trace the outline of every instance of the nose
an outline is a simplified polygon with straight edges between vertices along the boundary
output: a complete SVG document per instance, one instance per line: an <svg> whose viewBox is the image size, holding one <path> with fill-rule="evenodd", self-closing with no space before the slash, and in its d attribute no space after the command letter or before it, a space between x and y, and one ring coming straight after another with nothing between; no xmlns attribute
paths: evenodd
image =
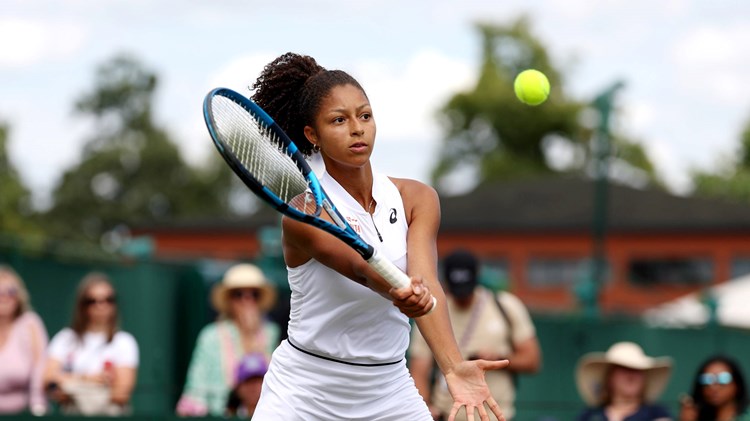
<svg viewBox="0 0 750 421"><path fill-rule="evenodd" d="M364 132L364 128L362 124L358 120L354 119L352 124L351 131L352 136L361 136Z"/></svg>

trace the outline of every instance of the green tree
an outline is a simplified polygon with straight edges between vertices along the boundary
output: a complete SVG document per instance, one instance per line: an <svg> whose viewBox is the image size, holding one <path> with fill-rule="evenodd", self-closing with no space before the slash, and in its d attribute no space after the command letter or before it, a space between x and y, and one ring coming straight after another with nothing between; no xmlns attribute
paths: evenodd
<svg viewBox="0 0 750 421"><path fill-rule="evenodd" d="M30 192L23 184L17 171L10 160L8 149L9 134L10 130L6 123L0 123L0 232L13 233L18 233L22 232L26 224L24 221L30 212Z"/></svg>
<svg viewBox="0 0 750 421"><path fill-rule="evenodd" d="M81 96L76 105L77 112L93 119L95 129L91 138L86 141L79 164L65 172L53 193L53 205L45 217L53 233L68 238L83 238L97 242L102 234L118 226L208 215L220 215L228 213L229 171L218 165L208 165L204 168L194 168L187 164L167 132L154 123L152 109L153 99L158 83L157 76L132 56L120 55L105 63L97 70L94 90Z"/></svg>
<svg viewBox="0 0 750 421"><path fill-rule="evenodd" d="M439 112L445 135L437 163L431 174L435 185L441 186L443 180L462 167L474 167L479 182L526 175L552 172L554 167L548 161L544 147L552 140L565 143L579 158L564 170L585 171L591 158L589 143L593 129L581 123L582 112L587 109L587 104L570 98L564 91L564 78L561 72L553 65L545 47L531 32L528 18L523 17L507 26L477 24L482 40L482 60L476 85L470 91L454 94ZM513 82L516 75L529 67L539 70L547 75L551 85L551 95L543 105L531 107L518 101L513 90ZM639 144L615 134L612 138L616 159L628 162L630 166L649 173L649 179L655 179L653 166Z"/></svg>
<svg viewBox="0 0 750 421"><path fill-rule="evenodd" d="M719 197L746 202L750 202L750 120L749 118L740 136L740 143L733 158L724 158L719 171L714 172L696 171L692 172L692 178L695 194Z"/></svg>
<svg viewBox="0 0 750 421"><path fill-rule="evenodd" d="M29 189L24 185L16 169L10 160L8 152L8 147L10 128L6 123L0 123L0 234L11 234L18 235L27 234L39 231L32 219L31 194Z"/></svg>

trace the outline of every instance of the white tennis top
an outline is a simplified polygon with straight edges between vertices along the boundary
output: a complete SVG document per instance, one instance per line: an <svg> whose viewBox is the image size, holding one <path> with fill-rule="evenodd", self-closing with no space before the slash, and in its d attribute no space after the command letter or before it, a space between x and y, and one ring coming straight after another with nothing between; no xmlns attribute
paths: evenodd
<svg viewBox="0 0 750 421"><path fill-rule="evenodd" d="M288 335L293 344L318 355L360 364L373 364L396 361L403 358L409 343L410 327L408 319L389 300L311 258L308 262L295 268L288 268L288 278L291 290L291 307ZM374 174L373 196L377 204L372 217L331 177L325 172L320 178L321 184L341 214L361 237L402 270L406 270L407 256L406 234L408 228L401 196L397 188L386 175ZM378 230L383 240L378 238Z"/></svg>

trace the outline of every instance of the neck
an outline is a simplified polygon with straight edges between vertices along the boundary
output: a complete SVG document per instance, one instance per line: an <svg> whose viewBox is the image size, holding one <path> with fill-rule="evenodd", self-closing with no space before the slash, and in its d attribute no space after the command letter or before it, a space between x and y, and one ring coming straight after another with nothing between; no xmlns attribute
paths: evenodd
<svg viewBox="0 0 750 421"><path fill-rule="evenodd" d="M718 407L717 410L716 417L717 421L730 421L734 420L737 414L735 402L734 401L730 401Z"/></svg>
<svg viewBox="0 0 750 421"><path fill-rule="evenodd" d="M621 407L637 406L641 403L639 397L623 396L613 396L611 401L610 406Z"/></svg>
<svg viewBox="0 0 750 421"><path fill-rule="evenodd" d="M104 332L108 331L109 327L108 323L104 322L98 322L92 321L88 323L86 330L88 332Z"/></svg>
<svg viewBox="0 0 750 421"><path fill-rule="evenodd" d="M373 181L372 169L369 163L361 167L349 167L343 168L332 165L325 167L328 174L333 178L366 210L371 211L369 208L373 201L372 193Z"/></svg>
<svg viewBox="0 0 750 421"><path fill-rule="evenodd" d="M0 318L0 329L5 328L11 326L15 318L11 315L1 315Z"/></svg>

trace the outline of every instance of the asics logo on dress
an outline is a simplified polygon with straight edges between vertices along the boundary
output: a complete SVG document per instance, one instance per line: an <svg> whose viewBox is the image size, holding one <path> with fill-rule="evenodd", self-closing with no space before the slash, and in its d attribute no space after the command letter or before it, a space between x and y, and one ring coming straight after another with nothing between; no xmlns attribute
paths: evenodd
<svg viewBox="0 0 750 421"><path fill-rule="evenodd" d="M390 211L389 223L394 224L397 222L397 212L395 208L391 208Z"/></svg>

